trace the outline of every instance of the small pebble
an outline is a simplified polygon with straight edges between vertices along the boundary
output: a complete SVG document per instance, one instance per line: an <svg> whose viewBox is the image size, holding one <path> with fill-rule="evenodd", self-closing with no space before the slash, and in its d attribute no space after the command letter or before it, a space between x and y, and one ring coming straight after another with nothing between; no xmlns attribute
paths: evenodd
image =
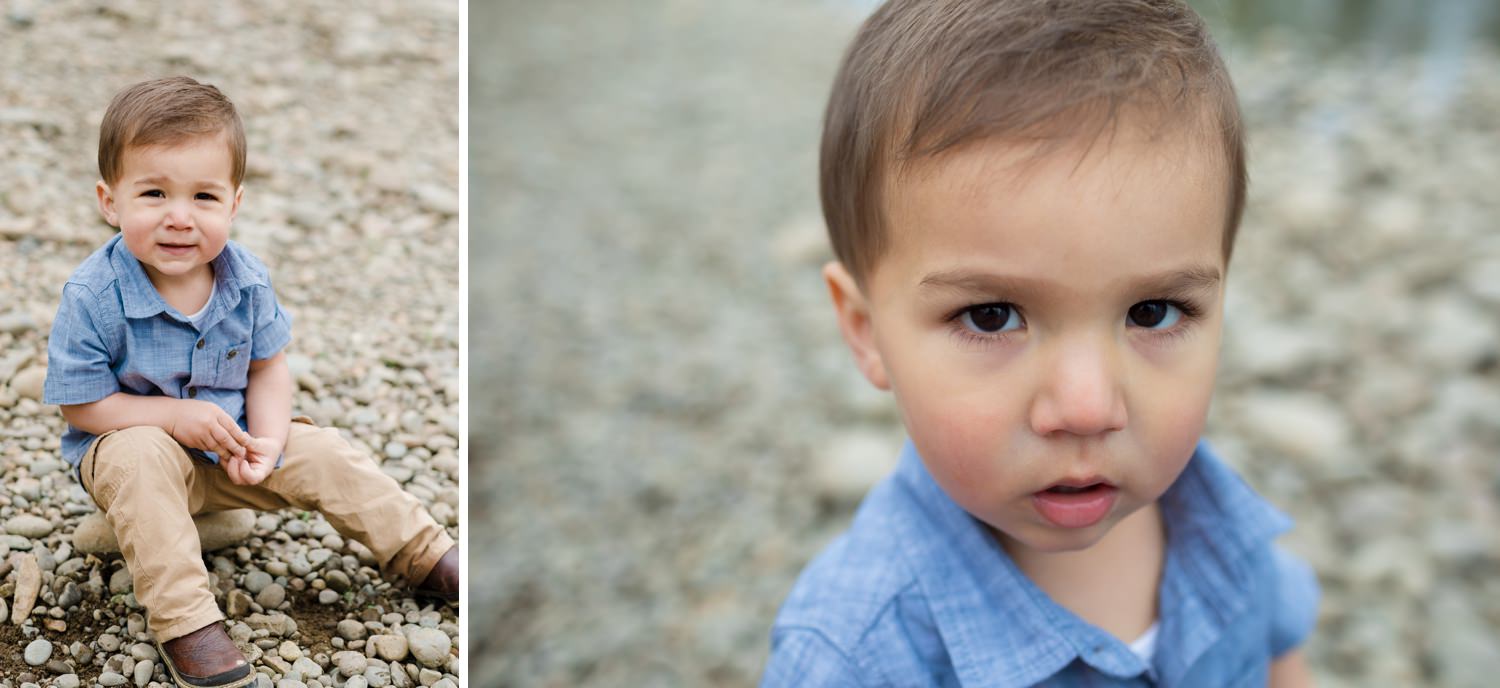
<svg viewBox="0 0 1500 688"><path fill-rule="evenodd" d="M24 652L24 661L31 666L40 666L46 663L51 656L53 650L53 646L51 642L43 638L37 638L27 645Z"/></svg>

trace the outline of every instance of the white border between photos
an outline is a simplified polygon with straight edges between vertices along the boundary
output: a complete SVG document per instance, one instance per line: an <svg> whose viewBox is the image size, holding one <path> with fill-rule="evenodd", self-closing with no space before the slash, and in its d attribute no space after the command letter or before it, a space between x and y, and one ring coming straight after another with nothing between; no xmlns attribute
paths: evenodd
<svg viewBox="0 0 1500 688"><path fill-rule="evenodd" d="M467 565L473 555L468 543L472 525L469 514L469 368L468 267L469 186L468 45L468 3L464 0L456 0L459 4L459 61L458 65L459 97L459 295L459 463L459 537L461 557L460 564L459 642L460 686L469 684L470 572Z"/></svg>

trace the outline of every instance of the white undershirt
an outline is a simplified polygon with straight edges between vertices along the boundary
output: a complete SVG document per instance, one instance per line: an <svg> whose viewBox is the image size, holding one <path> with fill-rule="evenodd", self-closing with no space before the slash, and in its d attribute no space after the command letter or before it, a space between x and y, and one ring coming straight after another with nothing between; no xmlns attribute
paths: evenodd
<svg viewBox="0 0 1500 688"><path fill-rule="evenodd" d="M1151 666L1154 655L1159 628L1159 622L1153 622L1149 628L1139 637L1128 645L1129 649L1147 664Z"/></svg>
<svg viewBox="0 0 1500 688"><path fill-rule="evenodd" d="M195 328L199 326L206 315L217 291L217 285L216 280L212 283L210 295L202 307L196 312L185 317L193 324Z"/></svg>

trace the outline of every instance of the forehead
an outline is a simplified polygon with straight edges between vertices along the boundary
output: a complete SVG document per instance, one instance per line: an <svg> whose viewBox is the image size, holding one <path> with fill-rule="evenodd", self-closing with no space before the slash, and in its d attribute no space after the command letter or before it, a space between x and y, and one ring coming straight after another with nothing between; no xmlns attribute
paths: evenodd
<svg viewBox="0 0 1500 688"><path fill-rule="evenodd" d="M190 137L170 142L128 146L123 149L120 159L122 176L158 175L163 174L197 178L210 177L217 180L228 180L232 176L233 154L226 134L220 133Z"/></svg>
<svg viewBox="0 0 1500 688"><path fill-rule="evenodd" d="M1219 147L1195 134L1138 126L1126 121L1094 138L1038 144L994 139L980 141L915 164L892 176L888 192L889 248L873 267L872 278L890 270L904 273L961 268L1082 281L1129 278L1130 273L1156 271L1187 263L1223 266L1224 231L1229 210L1227 163ZM921 275L901 274L901 285L912 286Z"/></svg>

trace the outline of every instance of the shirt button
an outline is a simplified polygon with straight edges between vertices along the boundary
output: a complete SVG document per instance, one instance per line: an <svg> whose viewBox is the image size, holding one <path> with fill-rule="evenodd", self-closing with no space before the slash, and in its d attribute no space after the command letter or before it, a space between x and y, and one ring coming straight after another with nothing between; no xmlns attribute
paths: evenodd
<svg viewBox="0 0 1500 688"><path fill-rule="evenodd" d="M203 349L205 345L205 339L201 339L197 341L196 346L197 349Z"/></svg>
<svg viewBox="0 0 1500 688"><path fill-rule="evenodd" d="M197 388L188 388L188 398L195 398L197 393Z"/></svg>
<svg viewBox="0 0 1500 688"><path fill-rule="evenodd" d="M237 350L232 349L227 352L227 359L234 359L237 355Z"/></svg>

